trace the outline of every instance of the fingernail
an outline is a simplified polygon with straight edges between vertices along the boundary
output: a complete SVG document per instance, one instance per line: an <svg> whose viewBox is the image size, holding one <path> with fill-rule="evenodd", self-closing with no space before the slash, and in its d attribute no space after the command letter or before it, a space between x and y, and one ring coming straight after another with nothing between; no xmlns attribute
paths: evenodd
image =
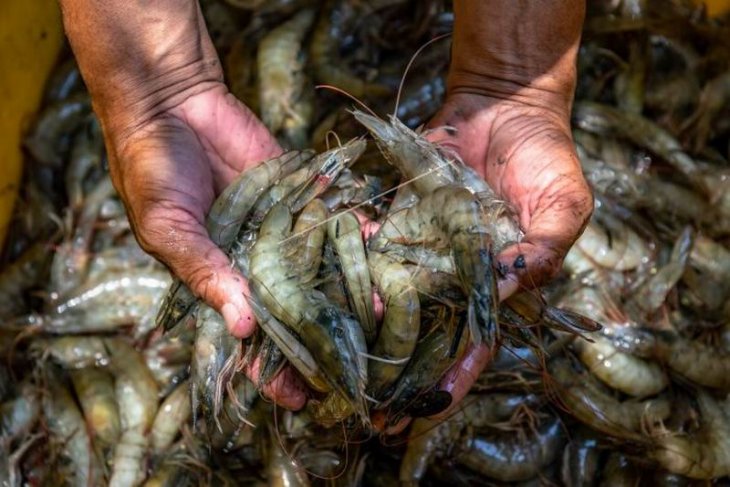
<svg viewBox="0 0 730 487"><path fill-rule="evenodd" d="M245 336L247 327L241 313L236 306L230 303L226 303L221 309L221 313L226 323L228 329L231 334L242 339Z"/></svg>

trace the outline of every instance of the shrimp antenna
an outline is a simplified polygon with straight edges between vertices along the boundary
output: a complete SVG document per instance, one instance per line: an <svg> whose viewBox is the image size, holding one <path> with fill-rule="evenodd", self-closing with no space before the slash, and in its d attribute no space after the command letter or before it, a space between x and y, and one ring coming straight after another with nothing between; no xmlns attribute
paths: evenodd
<svg viewBox="0 0 730 487"><path fill-rule="evenodd" d="M322 85L316 85L314 89L328 89L334 91L343 95L349 98L365 109L368 112L375 117L379 118L373 110L368 107L365 103L353 95L342 89L331 85L324 84Z"/></svg>
<svg viewBox="0 0 730 487"><path fill-rule="evenodd" d="M400 80L399 87L397 92L394 110L392 115L394 118L397 114L403 88L407 74L415 60L420 54L423 50L432 44L443 39L451 36L451 33L446 33L438 36L428 41L421 46L413 55L409 61Z"/></svg>

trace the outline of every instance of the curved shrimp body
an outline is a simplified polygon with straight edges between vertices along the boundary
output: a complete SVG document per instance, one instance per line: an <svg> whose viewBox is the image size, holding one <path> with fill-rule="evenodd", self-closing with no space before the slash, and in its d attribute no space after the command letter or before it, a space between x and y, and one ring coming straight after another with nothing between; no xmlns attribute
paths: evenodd
<svg viewBox="0 0 730 487"><path fill-rule="evenodd" d="M50 357L55 362L65 369L79 369L87 367L100 366L108 365L109 359L107 351L102 338L98 337L84 336L64 336L45 339L34 340L31 346L31 350L37 350L41 355Z"/></svg>
<svg viewBox="0 0 730 487"><path fill-rule="evenodd" d="M682 231L675 244L668 262L663 266L643 284L631 301L629 305L637 308L642 312L648 314L652 313L659 309L665 301L669 292L673 289L684 273L693 244L693 230L688 226Z"/></svg>
<svg viewBox="0 0 730 487"><path fill-rule="evenodd" d="M75 290L61 301L53 304L50 314L36 318L42 330L47 333L58 334L72 334L111 331L116 331L120 326L135 325L138 334L145 334L154 326L153 319L156 306L170 283L169 273L160 270L136 269L120 273L110 273Z"/></svg>
<svg viewBox="0 0 730 487"><path fill-rule="evenodd" d="M493 268L493 243L490 236L487 215L478 199L470 191L458 186L444 186L425 196L414 206L390 216L370 242L370 249L378 251L387 250L388 242L415 244L425 244L439 248L450 247L461 286L469 302L468 323L474 343L481 343L483 339L490 347L495 344L498 332L497 314L498 298L495 272ZM503 242L497 242L494 250L498 250Z"/></svg>
<svg viewBox="0 0 730 487"><path fill-rule="evenodd" d="M301 96L304 88L303 65L299 56L303 39L314 21L315 15L314 10L306 9L298 13L290 20L269 32L260 42L257 57L259 82L259 103L262 121L273 134L279 131L284 127L286 118L295 115L294 108Z"/></svg>
<svg viewBox="0 0 730 487"><path fill-rule="evenodd" d="M613 388L635 397L647 397L658 393L668 385L668 378L662 368L656 362L644 360L624 351L617 349L614 342L610 339L602 336L597 332L587 335L592 341L579 337L573 342L573 347L577 352L580 359L590 372L599 379ZM567 309L581 313L594 320L606 323L608 319L605 315L598 290L591 287L582 287L562 301L561 305ZM620 330L627 327L619 325L614 326Z"/></svg>
<svg viewBox="0 0 730 487"><path fill-rule="evenodd" d="M105 447L110 447L118 440L120 433L120 420L113 380L108 371L93 367L88 367L70 372L71 377L75 391L80 403L91 434Z"/></svg>
<svg viewBox="0 0 730 487"><path fill-rule="evenodd" d="M319 199L314 199L304 208L294 224L291 243L292 253L290 260L299 267L300 282L307 283L313 282L318 272L322 259L322 253L327 229L324 224L328 215L328 211L323 201Z"/></svg>
<svg viewBox="0 0 730 487"><path fill-rule="evenodd" d="M405 415L413 417L428 416L439 413L447 408L451 402L451 395L441 396L438 392L431 394L427 393L443 375L456 361L463 354L467 340L463 339L457 344L453 343L455 338L452 334L436 329L427 335L418 342L411 358L397 382L392 393L386 393L389 411L388 423L395 424ZM437 400L443 396L445 400Z"/></svg>
<svg viewBox="0 0 730 487"><path fill-rule="evenodd" d="M699 431L692 437L670 434L656 439L656 449L651 456L670 472L698 479L711 479L723 477L730 474L730 423L727 413L719 403L705 392L698 391L697 399L702 423Z"/></svg>
<svg viewBox="0 0 730 487"><path fill-rule="evenodd" d="M574 370L572 365L565 359L555 359L548 365L552 377L560 388L557 392L556 400L580 421L594 429L618 438L639 442L646 442L646 438L640 434L643 425L666 419L670 413L670 405L667 400L661 398L642 401L627 401L621 402L608 395L592 380L590 375L580 373Z"/></svg>
<svg viewBox="0 0 730 487"><path fill-rule="evenodd" d="M319 82L337 87L357 98L361 98L365 96L381 96L388 95L391 91L385 86L366 82L345 68L339 54L339 47L342 41L347 35L346 29L357 15L356 9L352 3L335 0L331 0L327 5L324 14L320 16L312 35L309 52L316 77Z"/></svg>
<svg viewBox="0 0 730 487"><path fill-rule="evenodd" d="M599 216L592 218L581 236L576 242L573 248L584 254L596 265L615 271L625 271L634 269L650 259L651 254L648 244L634 231L615 217L605 212L601 212ZM571 269L571 272L580 272L585 269Z"/></svg>
<svg viewBox="0 0 730 487"><path fill-rule="evenodd" d="M171 445L178 434L181 428L188 420L191 415L190 386L188 381L182 381L161 404L153 422L150 433L152 449L156 452L164 452Z"/></svg>
<svg viewBox="0 0 730 487"><path fill-rule="evenodd" d="M292 215L285 205L276 205L269 213L262 224L257 242L253 246L250 257L250 286L272 315L292 329L317 362L331 386L351 402L355 410L365 419L368 415L363 396L367 372L362 369L358 351L365 348L365 344L354 343L352 334L345 328L352 325L345 312L332 304L321 294L312 289L305 288L283 258L282 242L289 236L292 222Z"/></svg>
<svg viewBox="0 0 730 487"><path fill-rule="evenodd" d="M104 178L91 192L84 200L84 204L82 208L72 236L67 240L61 243L54 257L51 267L51 289L63 296L81 284L87 275L93 233L101 207L107 200L116 193L109 178Z"/></svg>
<svg viewBox="0 0 730 487"><path fill-rule="evenodd" d="M673 372L682 376L697 384L708 387L715 388L722 391L730 391L730 353L723 349L706 345L696 340L689 340L678 337L672 337L669 341L668 350L660 351L660 355ZM666 345L661 344L660 348Z"/></svg>
<svg viewBox="0 0 730 487"><path fill-rule="evenodd" d="M414 421L409 435L408 447L401 464L399 477L402 485L417 485L424 476L429 465L433 460L448 454L455 442L459 440L461 434L469 427L479 428L509 418L520 406L536 402L536 397L532 395L520 395L492 394L488 396L467 396L461 404L460 408L453 415L442 421L436 421L424 418L419 418Z"/></svg>
<svg viewBox="0 0 730 487"><path fill-rule="evenodd" d="M327 227L328 237L339 258L340 265L343 272L348 293L348 299L358 318L368 343L373 343L377 334L374 311L370 273L361 233L360 225L356 217L351 213L341 213L330 220Z"/></svg>
<svg viewBox="0 0 730 487"><path fill-rule="evenodd" d="M504 434L494 437L477 436L465 439L462 443L461 450L455 457L456 461L488 477L504 482L527 480L538 475L542 468L551 463L557 456L564 441L564 437L562 433L562 425L558 417L554 417L542 424L538 430L526 438L513 434Z"/></svg>
<svg viewBox="0 0 730 487"><path fill-rule="evenodd" d="M659 364L635 357L630 354L619 351L609 339L591 335L592 343L580 337L573 342L573 346L577 351L580 359L592 374L613 388L635 397L645 397L654 395L662 391L669 383L668 378Z"/></svg>
<svg viewBox="0 0 730 487"><path fill-rule="evenodd" d="M106 341L111 357L111 365L115 380L115 387L120 415L122 433L114 452L113 469L109 485L113 487L119 487L140 484L145 476L143 461L148 448L148 434L158 408L158 387L145 363L142 355L121 339L110 339Z"/></svg>
<svg viewBox="0 0 730 487"><path fill-rule="evenodd" d="M584 130L604 135L616 134L629 140L640 147L647 148L665 160L683 174L697 187L705 192L709 189L696 162L683 151L681 145L674 137L659 126L639 114L625 112L613 107L592 102L583 101L575 104L573 111L573 120L576 125Z"/></svg>
<svg viewBox="0 0 730 487"><path fill-rule="evenodd" d="M406 180L412 181L412 185L420 196L424 196L443 186L457 183L460 179L460 167L453 161L446 157L439 151L437 146L407 127L395 117L391 117L389 122L354 109L352 114L372 134L386 159L399 170Z"/></svg>
<svg viewBox="0 0 730 487"><path fill-rule="evenodd" d="M218 416L222 402L223 394L234 373L241 350L240 341L230 334L222 317L218 312L206 305L202 305L199 310L191 366L193 412L197 412L199 404L201 406L209 429L214 429L218 423Z"/></svg>
<svg viewBox="0 0 730 487"><path fill-rule="evenodd" d="M83 181L89 171L96 167L102 167L102 162L104 150L104 141L100 124L95 115L89 115L86 120L85 125L74 138L73 147L71 151L70 160L64 176L70 206L75 209L80 208L84 201Z"/></svg>
<svg viewBox="0 0 730 487"><path fill-rule="evenodd" d="M211 240L225 250L229 249L256 201L263 192L279 180L296 170L306 161L312 158L312 151L292 151L263 162L241 173L218 197L213 204L206 218L206 227ZM156 323L166 330L171 328L185 316L197 300L190 290L181 281L176 279L171 284L157 315Z"/></svg>
<svg viewBox="0 0 730 487"><path fill-rule="evenodd" d="M388 388L395 383L412 355L417 343L420 327L420 304L417 291L410 283L410 272L403 266L376 252L370 252L368 260L371 276L386 306L385 314L380 332L370 354L383 360L371 360L369 364L368 390L378 399L387 399L384 395Z"/></svg>
<svg viewBox="0 0 730 487"><path fill-rule="evenodd" d="M92 447L92 443L84 420L71 394L57 375L49 371L47 379L48 394L45 395L43 402L43 410L50 433L60 443L64 445L62 451L64 456L68 458L73 467L75 485L100 485L102 481L102 467L101 462Z"/></svg>
<svg viewBox="0 0 730 487"><path fill-rule="evenodd" d="M344 145L331 149L314 157L303 167L284 178L272 187L257 200L248 223L248 228L258 228L266 215L275 204L283 201L290 209L293 214L301 210L314 199L327 190L332 184L336 182L341 174L363 154L367 144L361 139L352 139Z"/></svg>

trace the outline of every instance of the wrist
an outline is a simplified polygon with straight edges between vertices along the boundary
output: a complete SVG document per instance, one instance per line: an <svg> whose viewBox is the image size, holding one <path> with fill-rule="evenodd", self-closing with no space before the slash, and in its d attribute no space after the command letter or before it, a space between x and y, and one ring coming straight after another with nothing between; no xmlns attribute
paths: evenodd
<svg viewBox="0 0 730 487"><path fill-rule="evenodd" d="M458 0L454 2L455 20L451 63L447 89L449 95L472 94L496 100L512 101L519 105L544 108L562 118L569 116L576 80L576 60L585 8L584 0L533 0L526 2L516 2L512 0Z"/></svg>
<svg viewBox="0 0 730 487"><path fill-rule="evenodd" d="M65 28L91 96L95 111L101 120L108 139L124 138L156 117L170 110L192 96L222 85L223 75L219 60L207 32L197 0L157 0L151 4L121 0L98 2L94 0L61 0Z"/></svg>

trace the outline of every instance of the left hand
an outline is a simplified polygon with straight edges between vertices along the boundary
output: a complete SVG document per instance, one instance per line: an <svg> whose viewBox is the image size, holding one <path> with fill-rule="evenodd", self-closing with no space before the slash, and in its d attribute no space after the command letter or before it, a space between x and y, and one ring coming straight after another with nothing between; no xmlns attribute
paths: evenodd
<svg viewBox="0 0 730 487"><path fill-rule="evenodd" d="M504 300L520 289L534 288L548 281L559 272L564 257L587 223L593 208L591 192L584 178L572 141L568 117L559 115L549 109L513 101L497 100L474 94L458 94L449 98L431 123L433 127L452 126L456 131L437 130L428 137L459 154L465 163L475 168L486 180L498 195L514 207L525 235L521 242L502 250L497 257L500 267L508 271L498 282L500 301ZM489 349L483 345L470 348L465 357L449 371L441 387L453 395L452 405L458 404L491 359Z"/></svg>

